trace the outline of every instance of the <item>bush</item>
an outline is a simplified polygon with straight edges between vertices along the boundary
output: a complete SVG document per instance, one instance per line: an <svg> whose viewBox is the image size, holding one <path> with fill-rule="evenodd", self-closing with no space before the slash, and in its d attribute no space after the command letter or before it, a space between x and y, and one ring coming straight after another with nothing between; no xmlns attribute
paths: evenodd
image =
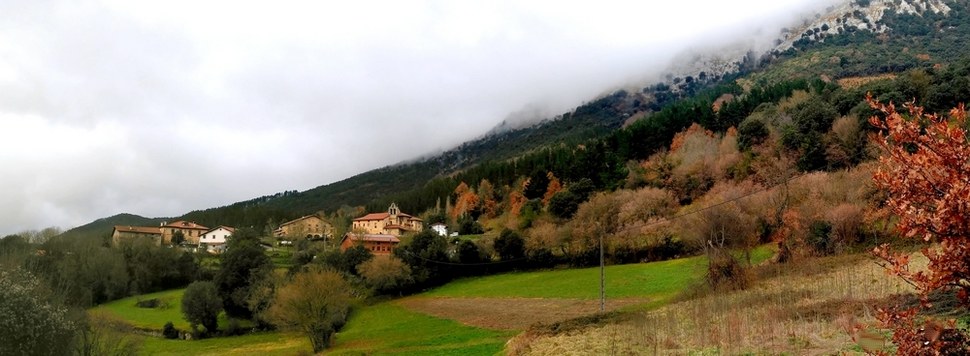
<svg viewBox="0 0 970 356"><path fill-rule="evenodd" d="M523 258L525 254L524 241L522 237L516 232L508 229L504 229L499 236L494 242L494 248L499 255L502 261L507 261L514 260Z"/></svg>
<svg viewBox="0 0 970 356"><path fill-rule="evenodd" d="M561 191L552 196L550 200L549 199L548 211L554 216L561 219L567 219L572 217L578 209L578 207L581 201L579 196L567 190L568 191Z"/></svg>
<svg viewBox="0 0 970 356"><path fill-rule="evenodd" d="M384 257L376 257L365 262L357 267L367 286L371 288L378 293L386 293L403 289L408 287L413 281L410 267L398 258L390 256Z"/></svg>
<svg viewBox="0 0 970 356"><path fill-rule="evenodd" d="M746 120L739 125L738 132L738 141L737 139L738 148L742 150L746 150L764 141L768 137L769 132L765 124L760 120L752 119L750 120Z"/></svg>
<svg viewBox="0 0 970 356"><path fill-rule="evenodd" d="M219 294L223 301L223 306L228 316L248 319L252 317L254 312L247 303L254 285L261 279L269 275L272 270L272 263L258 244L258 240L251 239L236 241L235 236L227 251L221 255L221 268L216 274L214 280Z"/></svg>
<svg viewBox="0 0 970 356"><path fill-rule="evenodd" d="M140 308L147 308L152 309L157 308L162 305L161 304L160 300L157 298L151 298L153 299L141 300L140 300L136 302L136 306Z"/></svg>
<svg viewBox="0 0 970 356"><path fill-rule="evenodd" d="M206 331L210 333L216 331L218 326L218 315L222 311L223 307L222 301L218 294L216 286L212 282L204 281L199 282L194 282L188 286L183 295L182 302L182 311L186 320L193 324L200 324L206 328Z"/></svg>
<svg viewBox="0 0 970 356"><path fill-rule="evenodd" d="M53 302L49 291L40 284L39 280L29 273L17 270L12 272L0 270L0 331L0 355L70 355L74 334L79 328L76 322L70 319L66 307Z"/></svg>
<svg viewBox="0 0 970 356"><path fill-rule="evenodd" d="M832 225L825 221L817 221L812 222L809 228L809 242L817 254L824 255L830 255L834 253L836 248L835 243L831 237Z"/></svg>
<svg viewBox="0 0 970 356"><path fill-rule="evenodd" d="M270 307L267 311L267 318L276 325L284 328L299 330L310 339L314 352L320 352L328 346L333 335L345 322L350 310L351 294L351 287L338 272L316 268L312 268L308 271L297 273L292 280L280 287Z"/></svg>
<svg viewBox="0 0 970 356"><path fill-rule="evenodd" d="M180 333L178 329L174 327L174 324L170 321L164 325L162 333L165 338L168 339L176 339L179 337L179 333Z"/></svg>

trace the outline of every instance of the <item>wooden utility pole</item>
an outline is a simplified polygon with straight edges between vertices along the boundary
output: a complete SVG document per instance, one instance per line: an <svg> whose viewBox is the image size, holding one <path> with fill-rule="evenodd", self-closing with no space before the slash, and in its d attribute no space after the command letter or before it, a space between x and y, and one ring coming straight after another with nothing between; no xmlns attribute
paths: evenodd
<svg viewBox="0 0 970 356"><path fill-rule="evenodd" d="M605 264L603 242L603 233L599 227L599 223L597 223L597 232L599 236L600 260L600 312L603 313L605 312Z"/></svg>

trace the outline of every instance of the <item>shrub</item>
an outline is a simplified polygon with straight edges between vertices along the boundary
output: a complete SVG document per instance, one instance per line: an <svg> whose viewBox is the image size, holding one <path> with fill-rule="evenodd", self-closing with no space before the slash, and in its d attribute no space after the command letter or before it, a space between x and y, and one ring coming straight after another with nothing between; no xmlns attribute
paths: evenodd
<svg viewBox="0 0 970 356"><path fill-rule="evenodd" d="M170 321L164 325L162 333L165 338L168 339L177 339L179 336L179 329L175 328L173 323Z"/></svg>
<svg viewBox="0 0 970 356"><path fill-rule="evenodd" d="M386 293L407 288L413 281L411 274L411 268L399 259L393 256L386 256L384 257L376 257L363 263L357 268L366 285L379 293Z"/></svg>
<svg viewBox="0 0 970 356"><path fill-rule="evenodd" d="M153 299L141 300L140 300L136 302L136 306L140 308L147 308L152 309L157 308L162 305L161 304L160 300L157 298L151 298Z"/></svg>
<svg viewBox="0 0 970 356"><path fill-rule="evenodd" d="M822 255L830 255L834 253L836 249L835 242L831 237L832 227L828 222L816 220L812 222L809 228L809 242L812 246L815 252Z"/></svg>
<svg viewBox="0 0 970 356"><path fill-rule="evenodd" d="M206 328L206 331L210 333L216 331L218 326L218 315L222 311L223 307L222 301L218 294L217 288L212 282L206 281L194 282L188 286L183 295L181 304L183 314L186 320L193 324L200 324Z"/></svg>
<svg viewBox="0 0 970 356"><path fill-rule="evenodd" d="M79 326L69 318L67 308L52 301L49 291L41 285L38 279L29 273L20 270L10 271L0 270L0 331L0 355L63 355L70 354L72 339Z"/></svg>
<svg viewBox="0 0 970 356"><path fill-rule="evenodd" d="M345 322L350 310L351 294L351 287L338 272L316 268L312 268L304 272L297 273L292 280L280 287L270 307L267 311L267 316L271 322L282 328L299 330L310 339L314 352L320 352L328 346L333 335Z"/></svg>
<svg viewBox="0 0 970 356"><path fill-rule="evenodd" d="M506 229L501 232L499 237L494 242L494 247L500 258L504 261L508 261L523 258L525 254L524 241L522 237L516 232L512 230Z"/></svg>
<svg viewBox="0 0 970 356"><path fill-rule="evenodd" d="M228 316L242 318L251 318L254 313L247 301L252 291L252 286L272 272L272 263L267 255L263 252L263 248L258 245L258 240L247 238L249 239L238 240L234 237L227 251L221 255L221 268L216 274L213 281L216 285L219 294L223 301L223 306Z"/></svg>
<svg viewBox="0 0 970 356"><path fill-rule="evenodd" d="M738 148L742 150L747 150L756 145L759 144L768 138L769 132L766 125L761 120L755 119L747 119L739 125L738 132Z"/></svg>

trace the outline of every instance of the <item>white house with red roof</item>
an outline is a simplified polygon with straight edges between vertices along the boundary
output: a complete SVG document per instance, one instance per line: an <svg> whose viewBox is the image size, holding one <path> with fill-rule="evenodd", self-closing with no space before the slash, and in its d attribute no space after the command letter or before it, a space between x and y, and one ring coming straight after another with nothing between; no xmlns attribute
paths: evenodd
<svg viewBox="0 0 970 356"><path fill-rule="evenodd" d="M235 230L234 228L226 226L220 226L210 230L202 234L199 240L199 247L202 248L211 253L220 253L224 251L228 240L230 239Z"/></svg>

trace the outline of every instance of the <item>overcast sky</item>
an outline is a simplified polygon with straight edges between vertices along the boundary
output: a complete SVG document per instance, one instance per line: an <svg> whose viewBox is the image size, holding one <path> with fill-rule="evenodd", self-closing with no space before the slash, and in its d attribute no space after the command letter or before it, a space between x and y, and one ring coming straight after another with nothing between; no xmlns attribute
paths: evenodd
<svg viewBox="0 0 970 356"><path fill-rule="evenodd" d="M0 0L0 235L55 225L66 229L124 211L149 217L172 216L286 190L304 190L456 145L484 133L511 113L532 105L558 114L618 86L650 80L680 51L759 33L775 33L801 9L820 5L812 0L695 1L380 1L110 1Z"/></svg>

